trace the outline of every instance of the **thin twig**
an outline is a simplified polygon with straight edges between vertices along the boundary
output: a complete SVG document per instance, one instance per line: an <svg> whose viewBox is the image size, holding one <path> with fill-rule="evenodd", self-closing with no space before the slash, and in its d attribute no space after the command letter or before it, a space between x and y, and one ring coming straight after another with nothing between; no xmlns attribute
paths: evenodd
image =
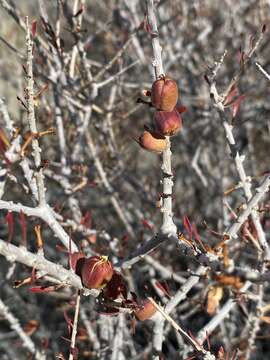
<svg viewBox="0 0 270 360"><path fill-rule="evenodd" d="M70 349L69 360L73 360L74 359L74 355L76 339L78 324L79 312L80 304L80 300L81 294L79 289L77 292L77 293L74 318L72 328L72 333L71 338Z"/></svg>

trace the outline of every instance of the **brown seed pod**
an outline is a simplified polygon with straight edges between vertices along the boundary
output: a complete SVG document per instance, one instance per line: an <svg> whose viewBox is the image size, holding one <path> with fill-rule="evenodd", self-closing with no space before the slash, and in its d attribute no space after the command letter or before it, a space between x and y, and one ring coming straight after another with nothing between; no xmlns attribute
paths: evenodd
<svg viewBox="0 0 270 360"><path fill-rule="evenodd" d="M149 319L155 314L157 310L153 303L150 300L146 299L142 301L142 305L134 313L137 319L141 321L144 321Z"/></svg>
<svg viewBox="0 0 270 360"><path fill-rule="evenodd" d="M162 152L166 149L167 145L167 141L165 137L157 133L150 131L144 131L142 135L140 136L139 141L140 146L146 150L153 152L161 153Z"/></svg>
<svg viewBox="0 0 270 360"><path fill-rule="evenodd" d="M94 256L83 260L84 261L81 268L81 274L80 274L82 281L83 285L88 288L95 289L101 289L105 287L107 283L111 280L114 271L111 263L106 256Z"/></svg>
<svg viewBox="0 0 270 360"><path fill-rule="evenodd" d="M151 100L152 104L157 110L166 111L172 111L175 107L177 103L178 97L178 88L177 83L173 80L167 77L163 77L163 78L157 80L153 83L151 93Z"/></svg>
<svg viewBox="0 0 270 360"><path fill-rule="evenodd" d="M112 300L113 300L121 296L125 299L127 298L127 286L126 282L124 278L119 272L116 271L115 270L111 279L103 290L103 294L105 298Z"/></svg>
<svg viewBox="0 0 270 360"><path fill-rule="evenodd" d="M177 133L182 127L182 120L180 115L177 110L174 110L169 112L163 111L156 111L154 115L155 123L157 132L164 136L171 136Z"/></svg>

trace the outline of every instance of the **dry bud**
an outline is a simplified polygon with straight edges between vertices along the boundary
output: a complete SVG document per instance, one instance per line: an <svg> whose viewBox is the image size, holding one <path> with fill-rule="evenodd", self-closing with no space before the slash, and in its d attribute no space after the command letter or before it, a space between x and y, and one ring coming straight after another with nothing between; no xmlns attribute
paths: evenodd
<svg viewBox="0 0 270 360"><path fill-rule="evenodd" d="M157 109L163 111L172 111L175 107L177 103L178 97L178 89L177 85L175 81L167 77L163 77L163 78L157 80L153 83L151 93L151 97L152 105Z"/></svg>
<svg viewBox="0 0 270 360"><path fill-rule="evenodd" d="M165 150L167 146L167 142L165 137L161 135L151 131L144 131L144 133L140 136L139 141L140 146L146 150L153 152L161 153Z"/></svg>
<svg viewBox="0 0 270 360"><path fill-rule="evenodd" d="M106 286L106 284L111 280L114 271L111 263L106 256L94 256L83 260L84 261L81 268L81 273L80 275L84 286L91 289L101 289Z"/></svg>
<svg viewBox="0 0 270 360"><path fill-rule="evenodd" d="M215 314L218 307L223 296L223 288L220 286L215 286L217 287L212 287L209 291L207 295L207 312L210 316L211 315Z"/></svg>
<svg viewBox="0 0 270 360"><path fill-rule="evenodd" d="M182 120L180 115L177 110L174 110L169 112L163 111L156 111L154 116L155 120L156 129L161 135L166 136L171 136L177 133L182 127Z"/></svg>
<svg viewBox="0 0 270 360"><path fill-rule="evenodd" d="M117 299L120 295L121 296L125 299L127 298L127 287L126 282L122 275L118 272L114 271L113 275L111 279L103 290L104 297L111 300Z"/></svg>
<svg viewBox="0 0 270 360"><path fill-rule="evenodd" d="M157 310L153 303L149 300L147 299L142 301L142 305L134 312L137 319L141 321L144 321L149 319L155 314Z"/></svg>

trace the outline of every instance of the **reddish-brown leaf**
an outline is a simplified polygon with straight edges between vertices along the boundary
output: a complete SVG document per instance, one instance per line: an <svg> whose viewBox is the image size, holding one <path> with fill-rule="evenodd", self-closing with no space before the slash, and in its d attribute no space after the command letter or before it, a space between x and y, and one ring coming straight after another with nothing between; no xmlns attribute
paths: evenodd
<svg viewBox="0 0 270 360"><path fill-rule="evenodd" d="M245 98L246 96L244 95L239 96L233 103L232 106L232 116L234 119L237 114L240 108L240 106L242 102Z"/></svg>
<svg viewBox="0 0 270 360"><path fill-rule="evenodd" d="M185 215L183 219L183 225L188 234L189 238L192 239L192 227L188 217Z"/></svg>
<svg viewBox="0 0 270 360"><path fill-rule="evenodd" d="M146 219L142 219L141 222L142 220L142 224L144 227L145 228L151 231L153 231L153 225L149 223Z"/></svg>
<svg viewBox="0 0 270 360"><path fill-rule="evenodd" d="M165 281L161 283L160 281L156 281L155 284L159 290L160 290L166 295L169 297L171 297L169 290L168 284Z"/></svg>
<svg viewBox="0 0 270 360"><path fill-rule="evenodd" d="M71 331L73 327L73 322L71 318L69 316L65 310L64 312L64 317L66 321L68 329L69 334L71 334Z"/></svg>
<svg viewBox="0 0 270 360"><path fill-rule="evenodd" d="M207 251L202 241L197 229L196 225L193 222L192 227L192 233L194 236L197 243L201 246L204 251Z"/></svg>
<svg viewBox="0 0 270 360"><path fill-rule="evenodd" d="M7 224L8 228L8 243L10 243L13 237L14 231L14 217L12 212L8 211L7 216L6 214L5 220Z"/></svg>
<svg viewBox="0 0 270 360"><path fill-rule="evenodd" d="M229 106L233 100L238 94L238 90L236 85L234 85L231 89L225 100L224 104L225 106Z"/></svg>
<svg viewBox="0 0 270 360"><path fill-rule="evenodd" d="M28 290L34 293L45 293L52 292L56 290L55 286L34 286L36 287L32 287Z"/></svg>
<svg viewBox="0 0 270 360"><path fill-rule="evenodd" d="M32 38L35 38L37 27L37 22L35 19L33 22L32 20L31 30Z"/></svg>
<svg viewBox="0 0 270 360"><path fill-rule="evenodd" d="M81 219L80 222L80 224L90 229L92 224L92 216L90 211L87 211Z"/></svg>

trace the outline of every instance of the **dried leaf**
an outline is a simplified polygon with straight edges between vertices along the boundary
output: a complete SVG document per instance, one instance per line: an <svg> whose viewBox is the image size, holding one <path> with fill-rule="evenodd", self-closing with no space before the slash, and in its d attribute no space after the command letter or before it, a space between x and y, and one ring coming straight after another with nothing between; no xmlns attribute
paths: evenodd
<svg viewBox="0 0 270 360"><path fill-rule="evenodd" d="M32 279L33 278L29 277L21 280L15 280L13 283L13 288L18 288L24 285L30 284L32 283Z"/></svg>
<svg viewBox="0 0 270 360"><path fill-rule="evenodd" d="M268 316L262 316L261 315L260 320L270 325L270 317Z"/></svg>
<svg viewBox="0 0 270 360"><path fill-rule="evenodd" d="M210 289L207 295L207 308L206 310L209 315L211 315L215 314L221 300L223 296L223 289L221 286L217 286Z"/></svg>
<svg viewBox="0 0 270 360"><path fill-rule="evenodd" d="M215 280L216 280L220 283L226 286L230 286L236 289L237 290L241 289L243 286L244 285L240 278L241 277L230 275L225 275L221 274L223 275L215 275Z"/></svg>
<svg viewBox="0 0 270 360"><path fill-rule="evenodd" d="M9 149L10 143L10 142L7 137L3 130L0 127L0 141L2 145L3 151L5 152L8 147Z"/></svg>

